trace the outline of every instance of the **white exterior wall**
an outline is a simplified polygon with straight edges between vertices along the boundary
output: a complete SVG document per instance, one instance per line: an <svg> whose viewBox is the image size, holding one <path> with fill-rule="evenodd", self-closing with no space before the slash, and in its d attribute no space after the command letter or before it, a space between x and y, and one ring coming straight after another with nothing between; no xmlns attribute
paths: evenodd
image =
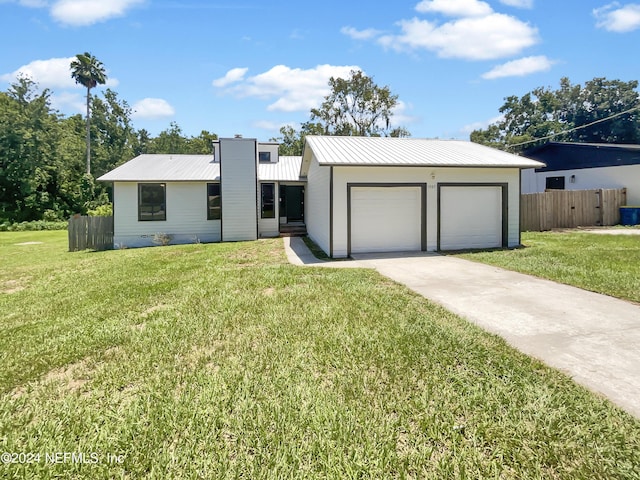
<svg viewBox="0 0 640 480"><path fill-rule="evenodd" d="M307 185L305 189L305 220L308 236L322 249L329 254L330 250L330 214L329 210L330 202L330 175L331 167L323 166L319 165L313 154L307 177Z"/></svg>
<svg viewBox="0 0 640 480"><path fill-rule="evenodd" d="M271 237L275 237L279 236L279 186L278 182L272 182L266 181L260 183L258 187L258 197L261 198L261 185L264 183L271 183L275 184L274 197L275 218L261 218L262 206L261 203L258 208L258 224L259 236L260 238Z"/></svg>
<svg viewBox="0 0 640 480"><path fill-rule="evenodd" d="M138 182L114 182L114 244L115 248L124 247L133 247L154 246L153 240L156 233L161 233L173 235L172 244L203 242L219 242L221 237L220 220L207 220L207 182L157 182L166 184L166 221L138 221Z"/></svg>
<svg viewBox="0 0 640 480"><path fill-rule="evenodd" d="M535 169L523 169L521 176L521 194L540 193L537 189L537 181Z"/></svg>
<svg viewBox="0 0 640 480"><path fill-rule="evenodd" d="M222 241L240 241L257 239L258 206L257 189L257 143L255 139L220 139L221 196L222 208Z"/></svg>
<svg viewBox="0 0 640 480"><path fill-rule="evenodd" d="M279 144L266 144L258 143L258 152L270 152L270 163L277 163L279 160Z"/></svg>
<svg viewBox="0 0 640 480"><path fill-rule="evenodd" d="M612 189L627 188L627 205L640 205L640 165L626 165L624 166L615 166L569 170L536 172L531 169L523 171L522 182L522 193L536 193L545 191L547 177L565 176L565 190ZM575 175L575 182L571 183L571 175Z"/></svg>
<svg viewBox="0 0 640 480"><path fill-rule="evenodd" d="M507 222L509 247L517 247L520 242L519 221L520 177L518 168L441 168L419 167L351 167L335 166L334 170L333 187L333 256L338 258L347 256L347 183L427 183L427 251L437 251L437 183L508 183L508 215ZM309 194L309 200L317 207L309 212L308 231L310 235L323 250L328 251L315 237L321 235L314 230L312 235L310 225L316 218L319 200ZM309 183L308 190L312 190L313 181L310 174L314 171L314 158L309 173ZM328 225L324 226L326 236L328 234ZM325 202L328 206L328 197Z"/></svg>

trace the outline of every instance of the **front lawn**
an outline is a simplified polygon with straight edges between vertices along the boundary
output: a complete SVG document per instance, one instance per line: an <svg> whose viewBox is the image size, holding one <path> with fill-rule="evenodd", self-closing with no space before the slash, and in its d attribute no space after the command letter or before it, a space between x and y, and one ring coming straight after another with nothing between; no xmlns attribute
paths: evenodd
<svg viewBox="0 0 640 480"><path fill-rule="evenodd" d="M611 235L580 232L556 231L552 232L523 232L522 237L523 249L486 252L465 253L459 256L469 259L579 287L588 290L640 303L640 235Z"/></svg>
<svg viewBox="0 0 640 480"><path fill-rule="evenodd" d="M65 232L0 233L0 451L17 454L0 460L0 478L399 478L639 478L640 422L556 372L510 348L503 340L488 334L370 270L295 267L287 264L280 239L255 242L165 247L120 251L66 253Z"/></svg>

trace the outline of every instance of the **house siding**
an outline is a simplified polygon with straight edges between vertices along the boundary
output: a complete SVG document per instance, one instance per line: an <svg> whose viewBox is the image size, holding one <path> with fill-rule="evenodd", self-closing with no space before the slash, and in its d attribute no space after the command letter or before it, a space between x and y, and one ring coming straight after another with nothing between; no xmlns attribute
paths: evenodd
<svg viewBox="0 0 640 480"><path fill-rule="evenodd" d="M217 220L207 220L207 182L166 182L166 221L138 221L138 182L114 182L114 244L115 248L126 247L139 247L155 245L153 241L155 233L164 233L172 236L172 244L203 242L218 242L221 238L221 222Z"/></svg>
<svg viewBox="0 0 640 480"><path fill-rule="evenodd" d="M330 185L331 167L323 166L319 165L314 154L312 156L307 178L305 212L305 220L308 236L322 249L327 253L331 253L330 236Z"/></svg>
<svg viewBox="0 0 640 480"><path fill-rule="evenodd" d="M565 176L565 190L612 189L627 188L627 204L632 205L640 205L640 164L634 165L600 167L568 170L536 172L532 169L523 170L522 181L522 193L535 193L544 192L546 187L546 177ZM571 175L575 175L575 182L571 182Z"/></svg>
<svg viewBox="0 0 640 480"><path fill-rule="evenodd" d="M414 167L379 167L335 166L334 170L333 191L334 206L333 219L333 256L337 258L346 257L348 252L347 183L426 183L427 187L426 211L427 215L427 251L437 251L437 232L438 228L437 207L437 183L489 183L493 184L506 183L508 188L507 237L507 246L512 247L519 246L519 211L520 177L518 168L436 168ZM320 200L310 195L309 200L315 204ZM314 169L314 162L312 161L309 176ZM314 238L316 242L327 252L329 251ZM309 181L310 187L313 182L310 176ZM324 203L328 204L327 198ZM324 229L328 232L328 227Z"/></svg>
<svg viewBox="0 0 640 480"><path fill-rule="evenodd" d="M258 231L257 158L257 142L253 139L220 139L220 159L221 176L224 180L221 183L222 213L222 241L228 241L257 240Z"/></svg>

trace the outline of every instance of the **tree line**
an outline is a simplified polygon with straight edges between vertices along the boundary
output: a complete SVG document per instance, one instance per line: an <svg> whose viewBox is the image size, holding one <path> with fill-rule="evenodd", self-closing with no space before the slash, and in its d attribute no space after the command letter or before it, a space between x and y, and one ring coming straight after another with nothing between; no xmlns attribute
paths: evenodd
<svg viewBox="0 0 640 480"><path fill-rule="evenodd" d="M567 77L560 79L560 87L556 89L540 87L520 97L513 95L505 98L505 102L499 109L501 116L499 120L486 128L473 131L470 136L471 141L517 153L539 146L548 141L561 141L565 142L635 144L640 143L640 96L637 91L638 81L609 80L605 78L595 78L582 84L572 84Z"/></svg>
<svg viewBox="0 0 640 480"><path fill-rule="evenodd" d="M94 179L142 153L207 154L211 152L211 143L218 136L205 130L195 137L185 136L178 124L174 122L157 136L152 136L145 129L135 130L131 121L132 110L126 101L119 98L116 92L108 88L100 95L88 95L91 111L90 134L90 172L86 145L87 123L81 115L63 116L51 106L51 90L42 90L29 78L21 77L5 91L0 92L0 224L38 220L63 220L76 213L83 213L109 202L110 186Z"/></svg>

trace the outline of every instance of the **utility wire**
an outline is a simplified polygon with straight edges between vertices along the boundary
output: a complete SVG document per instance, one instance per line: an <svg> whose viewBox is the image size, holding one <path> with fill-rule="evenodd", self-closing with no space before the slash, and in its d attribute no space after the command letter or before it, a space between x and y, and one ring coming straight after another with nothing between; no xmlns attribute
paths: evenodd
<svg viewBox="0 0 640 480"><path fill-rule="evenodd" d="M617 117L631 112L640 109L640 105L632 108L618 113L605 118L594 121L590 123L567 130L524 142L517 143L508 145L507 148L515 147L553 138L554 137L579 130Z"/></svg>

